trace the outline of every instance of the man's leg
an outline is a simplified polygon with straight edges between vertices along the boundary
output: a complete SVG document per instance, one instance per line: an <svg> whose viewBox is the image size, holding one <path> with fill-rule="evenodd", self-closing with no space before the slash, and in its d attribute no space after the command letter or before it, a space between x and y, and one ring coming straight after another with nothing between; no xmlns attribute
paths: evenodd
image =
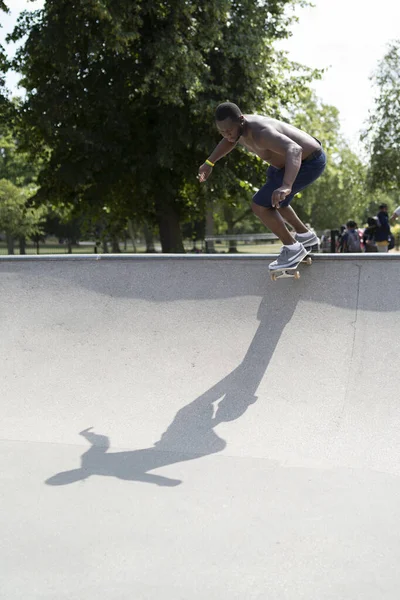
<svg viewBox="0 0 400 600"><path fill-rule="evenodd" d="M311 249L319 246L320 241L316 234L312 231L308 230L304 223L300 220L294 210L288 205L280 207L279 211L284 220L292 226L296 233L295 236L296 241L302 243L307 249Z"/></svg>
<svg viewBox="0 0 400 600"><path fill-rule="evenodd" d="M288 230L282 217L279 210L258 205L254 201L252 207L253 211L268 228L279 237L283 244L281 251L277 259L268 265L270 270L278 270L284 268L288 268L298 263L306 256L308 252L303 245L294 239Z"/></svg>
<svg viewBox="0 0 400 600"><path fill-rule="evenodd" d="M291 245L295 243L295 240L289 232L281 215L279 210L262 206L259 205L253 202L252 209L254 213L263 223L269 229L286 245Z"/></svg>
<svg viewBox="0 0 400 600"><path fill-rule="evenodd" d="M300 220L295 212L289 205L294 196L314 182L324 171L326 163L326 159L325 155L322 151L321 154L310 161L303 162L292 188L292 192L283 202L284 206L280 206L279 211L282 217L296 232L295 239L306 247L311 248L319 243L319 239L312 231L308 230L304 223ZM283 170L279 170L280 175Z"/></svg>
<svg viewBox="0 0 400 600"><path fill-rule="evenodd" d="M254 213L263 223L268 228L281 240L283 246L277 259L268 265L270 270L277 270L290 267L297 264L307 255L308 251L300 240L294 238L288 229L285 223L284 217L281 213L281 209L272 208L271 202L273 191L281 185L284 171L283 169L278 170L270 166L267 172L267 180L264 186L254 195L253 200L252 209ZM285 215L294 223L298 216L288 210ZM308 239L310 232L305 228L308 233L296 233L296 236L304 236ZM298 220L295 225L301 229L302 222ZM288 205L291 199L289 196L286 200Z"/></svg>
<svg viewBox="0 0 400 600"><path fill-rule="evenodd" d="M280 207L279 212L283 219L292 226L296 233L307 233L309 231L302 221L300 220L295 212L291 206Z"/></svg>

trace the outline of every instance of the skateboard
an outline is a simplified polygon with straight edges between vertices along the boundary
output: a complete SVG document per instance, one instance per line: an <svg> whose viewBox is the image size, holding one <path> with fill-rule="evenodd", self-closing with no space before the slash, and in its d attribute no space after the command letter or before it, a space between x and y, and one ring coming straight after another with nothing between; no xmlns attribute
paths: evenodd
<svg viewBox="0 0 400 600"><path fill-rule="evenodd" d="M297 269L301 263L305 263L310 266L312 263L312 259L310 255L310 250L306 256L300 261L291 267L289 267L282 269L278 269L270 271L270 276L272 281L276 281L281 278L289 278L300 279L300 273Z"/></svg>

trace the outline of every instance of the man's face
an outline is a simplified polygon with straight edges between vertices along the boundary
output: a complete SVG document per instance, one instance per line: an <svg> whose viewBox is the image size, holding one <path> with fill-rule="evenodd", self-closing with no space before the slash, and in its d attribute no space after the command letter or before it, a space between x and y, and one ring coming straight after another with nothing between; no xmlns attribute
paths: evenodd
<svg viewBox="0 0 400 600"><path fill-rule="evenodd" d="M218 130L224 138L231 142L236 142L239 137L241 133L241 129L243 121L243 117L240 117L240 121L235 121L230 118L228 118L222 121L216 121L216 125Z"/></svg>

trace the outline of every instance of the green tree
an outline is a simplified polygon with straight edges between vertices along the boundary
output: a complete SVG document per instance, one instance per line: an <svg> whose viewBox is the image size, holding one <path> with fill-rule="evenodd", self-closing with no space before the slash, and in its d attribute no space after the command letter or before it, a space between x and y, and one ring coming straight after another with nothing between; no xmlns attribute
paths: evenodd
<svg viewBox="0 0 400 600"><path fill-rule="evenodd" d="M43 228L45 217L48 210L44 207L36 208L27 206L27 199L32 195L33 191L30 187L22 188L16 186L6 179L0 179L0 231L5 232L9 254L14 254L14 238L31 237L43 233Z"/></svg>
<svg viewBox="0 0 400 600"><path fill-rule="evenodd" d="M180 224L191 218L192 211L204 213L207 195L194 185L189 196L187 191L216 136L213 127L213 112L216 105L226 99L237 100L246 111L263 110L267 105L274 109L289 101L287 81L294 78L281 73L288 64L273 51L273 41L286 36L290 22L285 11L296 0L210 0L206 6L191 0L154 1L133 4L130 0L92 0L79 4L54 0L42 10L22 17L12 37L15 41L28 34L13 66L23 74L22 83L29 92L20 115L26 134L25 147L35 154L42 152L45 161L39 180L41 188L38 199L72 203L81 214L102 217L105 209L115 217L157 223L164 251L183 251ZM231 191L237 178L249 181L258 175L240 160L234 164L228 161L215 178L211 192L216 197L222 197L220 190ZM51 151L46 158L46 146Z"/></svg>
<svg viewBox="0 0 400 600"><path fill-rule="evenodd" d="M380 62L372 79L378 91L374 109L371 114L369 121L369 126L364 136L370 153L370 172L369 181L373 189L382 188L388 191L398 190L400 186L400 39L390 44L388 51Z"/></svg>
<svg viewBox="0 0 400 600"><path fill-rule="evenodd" d="M9 105L9 121L0 125L0 176L18 186L27 186L36 182L40 167L40 160L34 160L27 152L21 151L20 137L11 117L13 111L18 110L19 102L15 100Z"/></svg>
<svg viewBox="0 0 400 600"><path fill-rule="evenodd" d="M9 109L9 102L5 88L5 79L4 75L8 67L7 56L5 51L2 45L0 45L0 124L4 122ZM0 0L0 13L3 12L8 13L9 11L6 5L3 0Z"/></svg>
<svg viewBox="0 0 400 600"><path fill-rule="evenodd" d="M70 206L64 206L60 204L56 206L47 206L48 211L46 215L46 220L44 226L44 230L45 234L55 236L59 241L66 242L68 249L68 253L72 253L72 246L78 242L81 235L80 221L73 216L73 208Z"/></svg>
<svg viewBox="0 0 400 600"><path fill-rule="evenodd" d="M19 223L26 222L27 227L17 227L17 231L8 235L8 247L13 249L14 238L18 236L21 254L25 253L26 237L24 231L30 232L29 224L35 215L42 217L43 209L36 211L34 207L28 207L32 196L36 194L36 181L40 166L40 161L35 160L26 153L21 151L18 129L15 125L15 118L20 102L16 98L7 104L7 120L0 120L0 177L3 181L8 181L10 185L8 187L9 193L7 205L7 214L10 215L11 207L14 201L13 216L8 222ZM14 186L20 189L21 193L10 193ZM24 211L21 203L23 199L26 204ZM5 209L3 204L3 215Z"/></svg>

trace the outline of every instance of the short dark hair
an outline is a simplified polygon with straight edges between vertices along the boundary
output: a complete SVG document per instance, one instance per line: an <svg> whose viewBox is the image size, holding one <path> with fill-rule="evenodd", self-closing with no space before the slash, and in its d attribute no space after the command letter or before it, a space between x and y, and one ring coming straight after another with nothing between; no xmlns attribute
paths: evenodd
<svg viewBox="0 0 400 600"><path fill-rule="evenodd" d="M232 119L234 121L238 121L242 115L240 108L236 104L229 102L224 102L218 106L215 112L215 121L223 121L228 118Z"/></svg>
<svg viewBox="0 0 400 600"><path fill-rule="evenodd" d="M348 228L357 228L357 223L353 220L349 220L346 225L347 225Z"/></svg>
<svg viewBox="0 0 400 600"><path fill-rule="evenodd" d="M388 206L386 203L383 203L379 205L379 209L381 210L389 207Z"/></svg>

